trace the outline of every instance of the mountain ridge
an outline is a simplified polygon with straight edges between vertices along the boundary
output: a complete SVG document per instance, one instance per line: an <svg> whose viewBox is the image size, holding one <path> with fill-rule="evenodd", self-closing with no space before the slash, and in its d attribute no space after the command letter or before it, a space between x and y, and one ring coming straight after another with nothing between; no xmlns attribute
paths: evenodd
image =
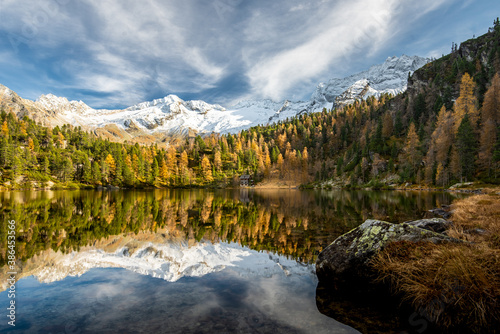
<svg viewBox="0 0 500 334"><path fill-rule="evenodd" d="M169 137L184 136L194 133L202 134L217 133L235 133L257 125L266 125L305 113L309 113L342 106L372 96L378 97L384 93L398 94L406 89L408 73L412 73L430 61L426 58L402 55L401 57L388 57L384 63L372 66L366 71L357 73L345 78L334 78L318 85L308 101L295 101L249 100L241 101L229 108L199 100L185 101L173 94L158 99L142 102L123 109L93 109L82 101L70 101L66 98L48 94L42 95L35 101L23 99L6 87L0 90L0 104L18 104L18 107L12 106L18 117L28 116L46 126L54 127L69 124L119 142L128 141L144 143L168 142Z"/></svg>

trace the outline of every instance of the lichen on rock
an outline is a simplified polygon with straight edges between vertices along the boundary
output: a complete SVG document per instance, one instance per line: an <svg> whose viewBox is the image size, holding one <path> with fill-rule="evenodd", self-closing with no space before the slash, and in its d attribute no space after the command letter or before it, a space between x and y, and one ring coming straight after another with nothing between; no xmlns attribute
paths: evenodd
<svg viewBox="0 0 500 334"><path fill-rule="evenodd" d="M426 241L435 243L452 242L462 242L460 241L438 233L405 223L399 224L393 224L388 222L370 219L365 221L363 224L338 238L321 252L316 262L316 271L319 280L324 283L331 284L335 287L345 284L349 285L363 283L368 283L372 280L374 273L370 265L371 258L390 243L400 241L409 241L413 242Z"/></svg>

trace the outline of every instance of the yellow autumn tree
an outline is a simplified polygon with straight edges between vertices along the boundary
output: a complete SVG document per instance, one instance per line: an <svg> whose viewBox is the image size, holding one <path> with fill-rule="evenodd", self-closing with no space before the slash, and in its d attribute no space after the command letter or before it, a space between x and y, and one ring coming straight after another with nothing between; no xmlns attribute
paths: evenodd
<svg viewBox="0 0 500 334"><path fill-rule="evenodd" d="M5 120L2 125L1 130L1 131L3 137L8 137L9 135L9 129L7 121Z"/></svg>
<svg viewBox="0 0 500 334"><path fill-rule="evenodd" d="M161 164L160 171L159 175L162 183L167 183L170 175L167 164L164 162Z"/></svg>
<svg viewBox="0 0 500 334"><path fill-rule="evenodd" d="M493 156L495 145L497 141L497 127L495 123L492 119L489 119L482 125L480 137L479 158L479 164L490 173L493 162Z"/></svg>
<svg viewBox="0 0 500 334"><path fill-rule="evenodd" d="M403 158L403 162L410 165L414 172L417 172L418 166L421 161L421 155L419 150L420 142L414 123L411 123L409 128L408 133L403 152L404 153Z"/></svg>
<svg viewBox="0 0 500 334"><path fill-rule="evenodd" d="M460 94L455 103L454 108L454 133L457 133L459 127L465 115L468 114L472 125L474 129L477 127L477 123L479 118L477 107L477 100L474 94L475 86L476 86L473 80L467 72L462 77L461 81L460 90Z"/></svg>
<svg viewBox="0 0 500 334"><path fill-rule="evenodd" d="M26 123L22 120L21 119L19 126L21 127L19 128L21 135L21 137L24 138L28 135L27 132Z"/></svg>
<svg viewBox="0 0 500 334"><path fill-rule="evenodd" d="M217 150L214 155L214 166L216 170L216 171L220 172L222 168L222 164L221 153L219 150Z"/></svg>
<svg viewBox="0 0 500 334"><path fill-rule="evenodd" d="M60 132L58 132L58 136L57 141L59 147L64 148L65 139L64 135Z"/></svg>
<svg viewBox="0 0 500 334"><path fill-rule="evenodd" d="M500 74L496 73L492 80L491 85L485 94L482 108L481 113L481 117L483 125L489 120L494 121L498 126L500 123Z"/></svg>
<svg viewBox="0 0 500 334"><path fill-rule="evenodd" d="M444 164L439 163L437 167L436 176L436 184L442 186L444 188L448 181L447 178L447 173L443 165Z"/></svg>
<svg viewBox="0 0 500 334"><path fill-rule="evenodd" d="M201 167L203 179L207 182L212 182L213 180L212 167L210 162L207 156L205 156L207 155L203 156L201 163Z"/></svg>
<svg viewBox="0 0 500 334"><path fill-rule="evenodd" d="M114 159L112 155L110 154L108 154L105 160L105 162L109 169L110 176L113 178L116 176L116 164Z"/></svg>
<svg viewBox="0 0 500 334"><path fill-rule="evenodd" d="M29 136L28 142L28 146L30 150L30 151L34 151L35 147L33 139L30 137Z"/></svg>

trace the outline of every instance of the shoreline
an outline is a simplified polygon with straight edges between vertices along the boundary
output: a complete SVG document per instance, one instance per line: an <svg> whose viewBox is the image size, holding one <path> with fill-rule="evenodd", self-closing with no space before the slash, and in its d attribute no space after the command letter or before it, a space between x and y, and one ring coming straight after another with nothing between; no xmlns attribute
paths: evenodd
<svg viewBox="0 0 500 334"><path fill-rule="evenodd" d="M419 226L417 233L404 232L401 236L393 236L390 231L381 233L379 227L368 228L369 221L365 221L364 228L355 228L337 239L325 249L326 251L320 261L321 273L325 280L319 282L333 291L333 298L340 293L350 293L355 297L360 290L365 299L375 292L380 295L390 295L400 307L410 310L408 314L399 319L401 325L423 333L428 331L496 333L495 329L500 327L500 316L497 311L497 301L500 297L500 213L500 192L496 189L487 189L488 193L476 194L452 202L449 220L445 220L447 227L440 231L431 228L434 234L427 240L412 239L414 235L422 235L428 228ZM338 281L340 273L346 270L361 273L346 281ZM372 253L365 259L360 254L368 250ZM351 262L336 262L347 255L346 261L352 256ZM357 280L365 283L360 285L352 282ZM376 243L377 237L386 243ZM436 238L450 239L436 242Z"/></svg>

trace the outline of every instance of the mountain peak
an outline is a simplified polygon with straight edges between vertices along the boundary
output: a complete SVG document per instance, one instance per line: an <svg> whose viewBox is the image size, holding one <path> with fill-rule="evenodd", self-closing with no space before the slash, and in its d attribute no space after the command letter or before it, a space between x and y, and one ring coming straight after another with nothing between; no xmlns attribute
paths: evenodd
<svg viewBox="0 0 500 334"><path fill-rule="evenodd" d="M368 80L369 85L372 89L365 98L372 95L379 96L384 93L398 94L406 89L407 83L408 73L412 73L419 68L428 63L430 59L417 56L408 56L403 54L401 57L392 56L387 58L384 63L377 65L371 66L369 70L357 73L342 79L336 78L330 80L326 83L320 83L311 97L311 100L321 104L336 102L337 106L339 102L337 98L342 95L353 85L364 79Z"/></svg>

